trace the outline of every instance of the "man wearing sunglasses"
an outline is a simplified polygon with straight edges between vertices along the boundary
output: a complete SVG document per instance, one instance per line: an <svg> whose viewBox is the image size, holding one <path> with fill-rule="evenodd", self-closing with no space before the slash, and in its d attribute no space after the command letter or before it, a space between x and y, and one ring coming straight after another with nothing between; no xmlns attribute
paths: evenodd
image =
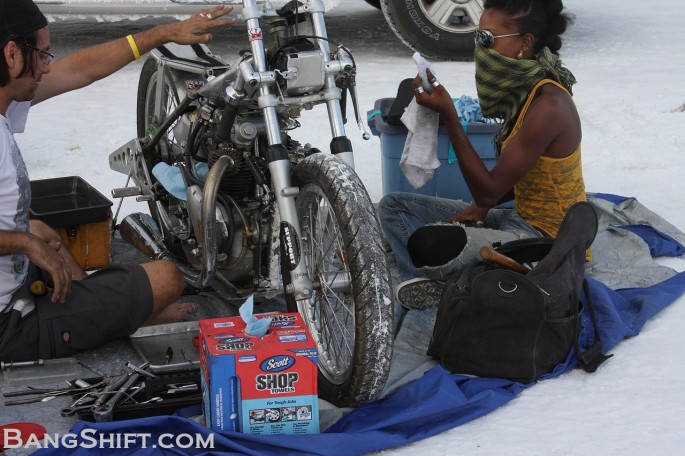
<svg viewBox="0 0 685 456"><path fill-rule="evenodd" d="M398 300L407 308L428 308L438 303L442 284L424 278L443 280L453 277L479 255L480 247L495 242L547 235L555 237L566 211L575 203L586 199L580 156L581 128L579 116L571 96L571 87L576 81L570 71L563 67L557 54L561 46L561 36L572 18L563 12L562 0L486 0L475 39L476 84L481 111L485 117L499 119L502 123L495 139L499 157L492 171L486 168L462 128L450 94L431 74L429 79L435 90L425 92L418 77L412 82L417 103L438 112L444 121L462 173L474 200L474 204L413 194L389 194L382 199L379 206L381 222L400 269L401 279L406 281L397 288ZM447 263L416 268L408 244L411 235L422 226L440 222L456 223L452 239L464 240ZM514 199L514 209L497 208L498 204Z"/></svg>
<svg viewBox="0 0 685 456"><path fill-rule="evenodd" d="M0 160L0 361L18 361L69 356L77 351L94 347L114 338L128 336L141 325L180 320L194 308L193 304L176 303L184 288L183 277L173 263L161 260L140 265L113 265L87 275L61 243L58 233L43 223L29 219L30 183L26 168L13 134L23 132L30 105L88 85L113 73L155 47L171 41L181 44L207 43L211 38L210 29L235 23L235 19L223 18L233 7L216 6L194 14L186 20L158 26L136 34L79 51L54 61L46 18L32 0L0 0ZM32 296L28 286L40 275L52 288L43 296Z"/></svg>

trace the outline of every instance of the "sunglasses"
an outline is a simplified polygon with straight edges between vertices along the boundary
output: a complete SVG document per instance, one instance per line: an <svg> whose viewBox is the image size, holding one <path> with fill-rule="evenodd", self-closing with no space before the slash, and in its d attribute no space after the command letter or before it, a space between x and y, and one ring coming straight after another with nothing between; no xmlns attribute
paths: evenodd
<svg viewBox="0 0 685 456"><path fill-rule="evenodd" d="M486 49L491 48L494 44L494 39L505 37L520 36L524 33L517 33L494 36L489 30L484 30L476 29L474 32L474 38L475 42L481 46Z"/></svg>
<svg viewBox="0 0 685 456"><path fill-rule="evenodd" d="M42 64L49 65L53 59L54 59L55 55L47 51L38 48L32 45L25 42L17 42L17 44L20 44L32 50L37 52L39 54L39 58Z"/></svg>

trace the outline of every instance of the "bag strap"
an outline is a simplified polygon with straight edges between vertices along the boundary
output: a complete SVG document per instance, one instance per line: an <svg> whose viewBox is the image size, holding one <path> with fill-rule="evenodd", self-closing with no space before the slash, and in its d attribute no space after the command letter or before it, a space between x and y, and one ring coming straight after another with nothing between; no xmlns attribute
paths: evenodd
<svg viewBox="0 0 685 456"><path fill-rule="evenodd" d="M580 321L578 302L576 305L574 320L574 324L576 335L574 343L575 354L581 368L587 372L591 373L595 372L600 365L614 355L613 354L605 355L602 352L602 343L590 292L588 280L583 278L583 289L589 309L591 321L594 329L595 343L587 350L581 353L579 347Z"/></svg>
<svg viewBox="0 0 685 456"><path fill-rule="evenodd" d="M400 82L396 96L386 113L384 113L384 119L388 125L403 125L401 118L404 113L405 109L410 103L414 96L413 88L412 84L413 78L407 78Z"/></svg>

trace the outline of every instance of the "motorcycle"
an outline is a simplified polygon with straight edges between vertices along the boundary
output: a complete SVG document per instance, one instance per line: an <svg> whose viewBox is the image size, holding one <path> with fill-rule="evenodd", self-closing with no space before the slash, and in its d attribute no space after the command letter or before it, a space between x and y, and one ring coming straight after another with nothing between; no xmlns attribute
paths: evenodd
<svg viewBox="0 0 685 456"><path fill-rule="evenodd" d="M128 215L119 225L122 236L151 257L172 259L183 273L190 287L212 288L227 298L284 295L288 311L301 313L318 347L319 396L339 406L355 406L375 399L382 393L389 372L393 348L394 314L390 280L379 222L367 191L354 170L352 145L345 132L344 108L349 93L357 121L368 139L358 108L355 85L356 66L350 51L341 45L332 50L324 22L324 3L320 0L292 1L276 11L269 3L243 0L243 15L251 48L240 52L233 64L227 64L204 45L181 46L170 44L154 50L142 68L138 86L137 137L109 155L110 168L127 175L134 184L112 190L114 198L133 197L148 204L150 215L139 213ZM328 154L292 138L302 110L325 104L332 137Z"/></svg>

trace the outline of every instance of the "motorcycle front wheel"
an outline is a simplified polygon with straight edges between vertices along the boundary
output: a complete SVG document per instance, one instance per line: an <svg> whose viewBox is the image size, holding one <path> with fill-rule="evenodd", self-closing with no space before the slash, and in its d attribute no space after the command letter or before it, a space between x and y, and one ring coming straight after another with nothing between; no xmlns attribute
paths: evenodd
<svg viewBox="0 0 685 456"><path fill-rule="evenodd" d="M289 311L297 311L303 316L318 347L318 384L320 397L338 406L355 406L377 399L382 392L390 370L393 349L394 319L390 277L382 244L382 232L371 201L360 179L351 167L333 156L318 153L308 157L295 166L292 182L300 188L296 203L302 236L302 255L314 284L313 296L308 300L289 303Z"/></svg>

